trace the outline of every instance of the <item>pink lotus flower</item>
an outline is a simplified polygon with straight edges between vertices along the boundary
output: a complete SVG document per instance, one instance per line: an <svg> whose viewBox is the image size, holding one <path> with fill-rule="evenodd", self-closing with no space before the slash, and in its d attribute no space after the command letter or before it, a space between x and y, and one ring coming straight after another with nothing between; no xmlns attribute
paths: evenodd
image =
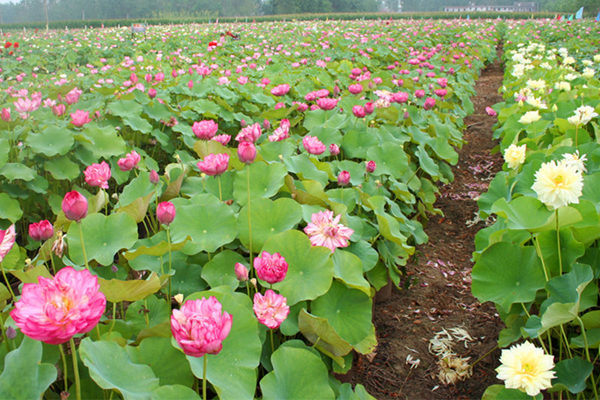
<svg viewBox="0 0 600 400"><path fill-rule="evenodd" d="M367 102L364 107L366 114L371 114L374 112L375 106L373 102Z"/></svg>
<svg viewBox="0 0 600 400"><path fill-rule="evenodd" d="M176 215L176 210L174 205L170 202L166 201L167 202L162 202L158 204L156 212L158 221L162 224L169 225L174 219Z"/></svg>
<svg viewBox="0 0 600 400"><path fill-rule="evenodd" d="M350 174L349 172L344 170L339 173L337 178L338 184L338 185L343 186L348 185L350 181Z"/></svg>
<svg viewBox="0 0 600 400"><path fill-rule="evenodd" d="M203 120L199 122L194 122L192 126L192 130L196 137L202 140L209 140L214 137L218 130L218 124L212 120Z"/></svg>
<svg viewBox="0 0 600 400"><path fill-rule="evenodd" d="M76 87L75 87L65 95L65 101L70 105L78 102L81 94L82 94L82 91Z"/></svg>
<svg viewBox="0 0 600 400"><path fill-rule="evenodd" d="M57 116L61 116L65 113L66 109L66 106L62 103L52 107L52 112Z"/></svg>
<svg viewBox="0 0 600 400"><path fill-rule="evenodd" d="M157 184L159 181L159 176L156 170L152 169L154 170L151 170L149 177L150 182L153 184Z"/></svg>
<svg viewBox="0 0 600 400"><path fill-rule="evenodd" d="M249 272L248 268L244 265L240 263L236 263L234 266L234 271L236 276L239 281L243 282L248 280Z"/></svg>
<svg viewBox="0 0 600 400"><path fill-rule="evenodd" d="M363 88L361 84L351 84L353 85L349 85L348 90L353 94L358 94L362 92Z"/></svg>
<svg viewBox="0 0 600 400"><path fill-rule="evenodd" d="M366 163L366 170L368 173L372 173L374 172L376 168L376 164L375 161L371 160Z"/></svg>
<svg viewBox="0 0 600 400"><path fill-rule="evenodd" d="M10 225L6 230L0 230L0 261L1 263L5 256L9 253L13 246L15 242L16 238L15 227L14 225Z"/></svg>
<svg viewBox="0 0 600 400"><path fill-rule="evenodd" d="M120 158L117 163L121 171L129 171L136 167L139 162L140 162L141 158L139 154L134 150L133 150L123 158Z"/></svg>
<svg viewBox="0 0 600 400"><path fill-rule="evenodd" d="M326 147L317 137L313 136L305 136L303 139L303 145L307 152L311 154L318 155L322 154L326 149Z"/></svg>
<svg viewBox="0 0 600 400"><path fill-rule="evenodd" d="M88 111L80 110L76 110L76 112L70 114L72 120L71 121L72 124L78 127L80 127L90 122L91 122Z"/></svg>
<svg viewBox="0 0 600 400"><path fill-rule="evenodd" d="M216 135L211 139L218 142L225 146L228 144L231 139L231 135L223 134L219 135Z"/></svg>
<svg viewBox="0 0 600 400"><path fill-rule="evenodd" d="M495 117L493 116L497 116L497 112L491 107L487 106L485 109L486 113L490 116Z"/></svg>
<svg viewBox="0 0 600 400"><path fill-rule="evenodd" d="M288 265L284 258L278 253L271 254L265 251L263 251L260 256L254 259L254 267L258 278L270 284L273 284L282 281L286 276L288 269Z"/></svg>
<svg viewBox="0 0 600 400"><path fill-rule="evenodd" d="M1 119L6 122L10 121L11 117L11 110L8 108L2 108L1 113Z"/></svg>
<svg viewBox="0 0 600 400"><path fill-rule="evenodd" d="M103 189L108 189L108 183L107 183L111 176L110 166L103 160L100 164L96 163L88 166L84 172L85 180L90 186L99 187Z"/></svg>
<svg viewBox="0 0 600 400"><path fill-rule="evenodd" d="M338 101L338 99L328 98L319 98L318 100L317 98L317 103L318 107L324 110L330 110L334 109L337 105Z"/></svg>
<svg viewBox="0 0 600 400"><path fill-rule="evenodd" d="M152 88L151 87L148 91L148 95L150 99L154 99L156 97L157 93L156 89Z"/></svg>
<svg viewBox="0 0 600 400"><path fill-rule="evenodd" d="M339 247L347 247L349 244L348 240L354 232L353 230L339 223L340 217L342 216L338 215L334 219L332 211L327 210L312 214L310 223L304 228L304 232L308 235L313 246L321 246L329 248L332 252Z"/></svg>
<svg viewBox="0 0 600 400"><path fill-rule="evenodd" d="M14 103L15 109L19 114L22 119L25 119L29 117L29 113L34 111L38 109L41 104L41 99L39 102L32 98L31 100L27 98L19 98Z"/></svg>
<svg viewBox="0 0 600 400"><path fill-rule="evenodd" d="M40 241L44 241L50 239L54 233L52 224L47 220L43 220L36 223L30 224L28 228L29 235L33 240Z"/></svg>
<svg viewBox="0 0 600 400"><path fill-rule="evenodd" d="M332 144L329 145L329 151L331 155L335 156L339 154L340 153L340 149L338 145L332 143Z"/></svg>
<svg viewBox="0 0 600 400"><path fill-rule="evenodd" d="M421 89L415 91L415 97L417 98L421 98L425 96L425 91Z"/></svg>
<svg viewBox="0 0 600 400"><path fill-rule="evenodd" d="M239 142L250 142L254 143L259 138L262 133L261 127L259 123L255 123L255 124L248 126L243 127L236 137L235 140Z"/></svg>
<svg viewBox="0 0 600 400"><path fill-rule="evenodd" d="M222 349L222 343L228 335L231 329L232 323L232 316L226 312L222 312L222 304L214 297L212 296L207 299L203 297L202 299L186 301L182 306L180 310L174 309L171 318L171 330L174 337L185 354L196 357L201 357L207 354L218 354Z"/></svg>
<svg viewBox="0 0 600 400"><path fill-rule="evenodd" d="M26 336L50 344L59 344L67 342L76 334L89 332L99 321L105 309L106 303L105 295L99 289L98 278L87 270L77 271L71 267L65 267L59 271L53 279L38 277L38 284L24 283L21 299L15 303L15 307L10 314L16 324Z"/></svg>
<svg viewBox="0 0 600 400"><path fill-rule="evenodd" d="M282 119L280 123L280 125L273 133L273 134L268 137L269 142L281 141L289 137L289 133L290 123L288 119Z"/></svg>
<svg viewBox="0 0 600 400"><path fill-rule="evenodd" d="M352 109L353 114L358 118L363 118L366 116L366 112L365 107L359 105L355 105Z"/></svg>
<svg viewBox="0 0 600 400"><path fill-rule="evenodd" d="M227 170L229 161L229 154L223 153L221 154L208 154L205 158L197 163L198 168L204 173L208 175L213 176L219 175L223 173Z"/></svg>
<svg viewBox="0 0 600 400"><path fill-rule="evenodd" d="M255 144L253 142L241 141L238 146L238 156L241 161L247 164L252 163L256 157L257 152Z"/></svg>
<svg viewBox="0 0 600 400"><path fill-rule="evenodd" d="M255 314L259 322L271 329L277 329L287 317L289 313L289 306L287 306L285 297L275 293L272 289L267 289L264 296L261 293L257 292L254 297L253 308Z"/></svg>
<svg viewBox="0 0 600 400"><path fill-rule="evenodd" d="M434 98L430 97L428 97L425 101L424 105L424 109L427 110L429 110L435 107L436 103L436 101Z"/></svg>
<svg viewBox="0 0 600 400"><path fill-rule="evenodd" d="M87 215L88 207L88 203L87 199L83 195L76 191L72 191L67 193L64 197L61 205L64 213L67 219L76 221L78 222L82 219Z"/></svg>
<svg viewBox="0 0 600 400"><path fill-rule="evenodd" d="M290 89L290 85L288 84L282 84L277 86L276 86L271 90L271 94L275 95L276 96L282 96L288 93Z"/></svg>
<svg viewBox="0 0 600 400"><path fill-rule="evenodd" d="M405 92L398 92L392 94L390 100L392 102L401 103L405 103L407 102L409 98L409 94Z"/></svg>

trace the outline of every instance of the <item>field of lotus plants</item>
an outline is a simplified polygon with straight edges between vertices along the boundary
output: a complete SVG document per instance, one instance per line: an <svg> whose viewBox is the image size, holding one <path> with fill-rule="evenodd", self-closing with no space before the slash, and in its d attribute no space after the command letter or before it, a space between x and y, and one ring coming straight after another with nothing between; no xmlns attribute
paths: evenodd
<svg viewBox="0 0 600 400"><path fill-rule="evenodd" d="M0 398L151 399L274 399L372 399L363 386L339 382L332 373L345 374L352 366L354 354L371 354L378 344L372 318L374 293L390 282L404 286L404 266L418 245L427 241L422 224L434 213L438 184L451 181L462 140L463 118L474 111L470 99L480 70L496 57L496 44L505 40L506 74L503 91L507 102L493 106L499 117L497 134L507 165L479 201L481 217L496 216L495 222L478 233L472 292L482 301L494 301L507 327L499 338L500 348L525 341L503 352L497 376L506 383L488 388L487 399L538 395L549 386L570 396L596 396L600 314L597 310L600 229L598 173L600 162L598 25L461 20L377 21L319 21L149 27L147 33L133 36L128 28L8 33L0 54L0 249L1 283Z"/></svg>

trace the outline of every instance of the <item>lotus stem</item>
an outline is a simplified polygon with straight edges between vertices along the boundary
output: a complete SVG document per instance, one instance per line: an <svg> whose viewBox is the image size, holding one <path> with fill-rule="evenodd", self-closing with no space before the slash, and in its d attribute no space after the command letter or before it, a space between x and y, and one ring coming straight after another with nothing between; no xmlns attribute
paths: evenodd
<svg viewBox="0 0 600 400"><path fill-rule="evenodd" d="M203 357L203 379L202 386L203 400L206 400L207 398L206 378L207 364L207 357L206 353Z"/></svg>
<svg viewBox="0 0 600 400"><path fill-rule="evenodd" d="M58 346L61 357L63 368L64 389L65 392L68 392L68 375L67 362L66 358L62 344L59 344Z"/></svg>
<svg viewBox="0 0 600 400"><path fill-rule="evenodd" d="M579 124L577 124L575 130L575 146L577 149L578 143L578 132Z"/></svg>
<svg viewBox="0 0 600 400"><path fill-rule="evenodd" d="M13 303L16 301L16 298L9 281L6 275L2 262L0 262L0 269L1 269L4 280L9 291L10 292Z"/></svg>
<svg viewBox="0 0 600 400"><path fill-rule="evenodd" d="M169 253L169 265L168 274L169 272L168 281L168 299L170 305L171 297L171 281L172 261L172 254L171 243L170 228L168 225L166 230L167 234L168 247Z"/></svg>
<svg viewBox="0 0 600 400"><path fill-rule="evenodd" d="M563 267L561 251L560 231L559 226L559 220L558 209L555 209L556 230L557 240L558 262L559 260L559 276L562 276L563 271Z"/></svg>
<svg viewBox="0 0 600 400"><path fill-rule="evenodd" d="M589 345L586 332L585 330L585 326L583 322L579 316L575 317L580 325L582 334L584 341L586 357L588 362L593 365L589 352ZM594 394L594 398L597 400L599 399L595 380L593 372L590 375L592 383L592 386Z"/></svg>
<svg viewBox="0 0 600 400"><path fill-rule="evenodd" d="M536 252L541 261L546 282L548 282L549 278L548 272L547 269L544 258L543 257L540 246L539 247L539 242L536 236L534 236L534 243L536 250Z"/></svg>
<svg viewBox="0 0 600 400"><path fill-rule="evenodd" d="M111 303L113 304L112 311L112 318L111 325L109 331L109 335L111 334L113 329L115 325L116 319L116 301L115 303Z"/></svg>
<svg viewBox="0 0 600 400"><path fill-rule="evenodd" d="M273 329L270 329L270 339L272 354L274 351L274 346Z"/></svg>
<svg viewBox="0 0 600 400"><path fill-rule="evenodd" d="M76 395L76 400L81 400L81 393L80 380L78 368L77 363L77 353L75 344L73 338L71 338L70 341L73 365L75 379Z"/></svg>
<svg viewBox="0 0 600 400"><path fill-rule="evenodd" d="M252 237L251 214L251 205L250 182L250 167L248 164L247 173L247 190L248 212L248 216L249 238L249 252L250 264L250 268L252 268L253 264L253 252Z"/></svg>
<svg viewBox="0 0 600 400"><path fill-rule="evenodd" d="M217 178L218 182L219 195L219 199L222 203L222 190L221 181L221 177L220 174Z"/></svg>
<svg viewBox="0 0 600 400"><path fill-rule="evenodd" d="M88 260L87 256L84 242L83 231L82 226L80 221L76 222L79 228L80 239L82 251L86 268L87 269L89 270L90 268L89 267Z"/></svg>

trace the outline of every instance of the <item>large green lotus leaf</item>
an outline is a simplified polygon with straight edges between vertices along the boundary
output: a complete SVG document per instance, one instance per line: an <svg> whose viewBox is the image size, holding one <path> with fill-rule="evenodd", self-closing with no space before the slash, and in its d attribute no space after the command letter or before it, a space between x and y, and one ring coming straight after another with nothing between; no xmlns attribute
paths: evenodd
<svg viewBox="0 0 600 400"><path fill-rule="evenodd" d="M147 399L151 397L152 391L159 387L159 380L155 375L151 367L143 364L134 363L128 355L126 350L115 342L109 341L98 341L94 342L89 338L85 338L80 344L79 350L82 362L88 367L91 378L103 389L115 389L119 391L126 400L131 399Z"/></svg>
<svg viewBox="0 0 600 400"><path fill-rule="evenodd" d="M137 331L147 328L151 328L169 321L171 310L165 299L159 298L155 296L150 296L144 299L136 301L128 306L126 312L126 323L132 326Z"/></svg>
<svg viewBox="0 0 600 400"><path fill-rule="evenodd" d="M598 348L600 345L600 328L595 328L591 329L586 329L586 334L585 339L583 334L576 336L571 338L570 343L571 348L585 348L586 346L589 348Z"/></svg>
<svg viewBox="0 0 600 400"><path fill-rule="evenodd" d="M350 130L345 133L341 142L341 148L348 157L357 158L366 158L368 149L379 144L377 137L369 131L379 128L369 128L365 131L364 127L360 127L357 129Z"/></svg>
<svg viewBox="0 0 600 400"><path fill-rule="evenodd" d="M356 384L353 391L352 385L349 383L345 383L339 386L339 394L336 400L375 400L375 397L371 396L366 390L362 384Z"/></svg>
<svg viewBox="0 0 600 400"><path fill-rule="evenodd" d="M511 229L523 229L532 232L536 232L555 228L555 213L549 210L542 202L535 198L527 196L522 196L507 202L505 198L498 199L492 206L492 212L507 219L507 226ZM560 227L572 224L581 221L582 217L579 211L572 207L561 207L558 212L559 216L559 223Z"/></svg>
<svg viewBox="0 0 600 400"><path fill-rule="evenodd" d="M374 268L377 263L379 256L377 252L366 240L361 240L356 242L351 243L350 245L346 250L354 254L360 258L362 263L363 272L367 272Z"/></svg>
<svg viewBox="0 0 600 400"><path fill-rule="evenodd" d="M237 234L236 218L231 207L221 202L214 195L202 194L189 199L177 198L172 201L176 209L176 216L170 227L173 242L179 242L190 236L192 241L184 247L183 252L187 254L195 254L201 251L213 252L221 246L231 242L236 238Z"/></svg>
<svg viewBox="0 0 600 400"><path fill-rule="evenodd" d="M79 223L83 231L83 238L88 261L95 260L102 265L111 265L117 252L122 249L127 249L134 245L138 238L137 226L134 220L128 215L124 213L118 213L107 216L98 213L89 215L83 219L78 223L71 223L68 230L67 237L69 256L76 263L83 266L85 262L83 255L79 229Z"/></svg>
<svg viewBox="0 0 600 400"><path fill-rule="evenodd" d="M363 291L367 296L371 296L371 287L367 280L363 277L363 268L361 259L357 256L350 252L338 249L333 253L334 271L334 276L342 281L346 286Z"/></svg>
<svg viewBox="0 0 600 400"><path fill-rule="evenodd" d="M298 315L298 326L301 333L318 349L331 358L343 367L344 361L343 356L352 351L352 346L346 341L339 336L335 330L327 320L327 319L315 316L302 309Z"/></svg>
<svg viewBox="0 0 600 400"><path fill-rule="evenodd" d="M223 348L221 352L215 355L207 354L207 379L215 388L220 399L231 400L254 399L257 380L257 368L259 364L262 348L262 344L259 337L258 323L252 309L252 303L246 294L232 292L231 287L223 286L208 291L195 293L190 296L188 300L211 296L215 296L222 305L222 309L233 316L231 332L223 342ZM186 356L195 376L201 379L203 375L203 362L202 358Z"/></svg>
<svg viewBox="0 0 600 400"><path fill-rule="evenodd" d="M107 105L107 110L113 115L121 117L130 117L135 115L139 115L143 109L142 105L137 102L133 100L118 100L113 102L112 102Z"/></svg>
<svg viewBox="0 0 600 400"><path fill-rule="evenodd" d="M409 161L405 152L404 153L403 146L391 144L384 145L370 148L367 152L367 158L376 162L377 167L376 171L380 174L387 174L399 179L402 177L409 167Z"/></svg>
<svg viewBox="0 0 600 400"><path fill-rule="evenodd" d="M573 358L571 359L564 359L557 363L554 369L556 373L556 377L553 381L553 389L566 389L575 394L582 392L586 387L586 381L593 370L593 365L587 361L580 358Z"/></svg>
<svg viewBox="0 0 600 400"><path fill-rule="evenodd" d="M558 255L557 236L555 230L539 232L536 236L546 266L547 266L550 277L558 275L560 269ZM585 246L574 238L572 230L564 229L560 231L561 252L561 256L563 268L563 273L569 271L576 260L585 253Z"/></svg>
<svg viewBox="0 0 600 400"><path fill-rule="evenodd" d="M96 158L109 158L115 156L120 156L126 153L126 146L125 141L121 138L113 127L108 126L104 127L100 127L94 123L86 124L83 132L85 136L85 140L83 142L83 147L92 152Z"/></svg>
<svg viewBox="0 0 600 400"><path fill-rule="evenodd" d="M61 157L46 161L44 164L44 168L56 179L63 180L73 180L80 175L80 169L78 164L70 160L68 156Z"/></svg>
<svg viewBox="0 0 600 400"><path fill-rule="evenodd" d="M163 400L167 399L188 400L199 400L200 396L192 389L189 387L181 385L169 385L167 386L162 386L156 389L152 392L150 400Z"/></svg>
<svg viewBox="0 0 600 400"><path fill-rule="evenodd" d="M326 191L328 197L332 202L336 202L342 204L346 206L346 213L350 214L355 208L360 198L360 193L356 189L352 188L337 188Z"/></svg>
<svg viewBox="0 0 600 400"><path fill-rule="evenodd" d="M301 179L318 181L324 187L329 181L329 177L328 173L317 168L317 166L312 162L307 154L301 154L293 156L284 159L283 162L290 172L296 173Z"/></svg>
<svg viewBox="0 0 600 400"><path fill-rule="evenodd" d="M131 115L123 118L123 122L128 126L134 131L138 131L147 134L152 131L152 125L145 119L138 115Z"/></svg>
<svg viewBox="0 0 600 400"><path fill-rule="evenodd" d="M544 288L546 282L544 276L542 266L534 248L530 246L524 247L504 242L498 242L487 248L482 254L473 268L472 275L472 294L482 302L491 300L501 306L504 310L508 310L511 304L516 303L533 301L538 290Z"/></svg>
<svg viewBox="0 0 600 400"><path fill-rule="evenodd" d="M330 289L327 293L313 301L311 305L311 313L316 316L327 319L330 324L341 337L349 343L359 352L363 354L368 354L373 350L377 343L375 335L375 330L372 321L372 299L367 295L361 291L349 288L338 282L334 281Z"/></svg>
<svg viewBox="0 0 600 400"><path fill-rule="evenodd" d="M167 255L169 250L169 244L166 235L166 231L163 230L148 238L141 239L135 244L134 248L123 253L123 255L126 259L131 261L141 256L147 255L157 257ZM190 238L188 237L181 242L175 243L171 243L171 251L174 252L181 250Z"/></svg>
<svg viewBox="0 0 600 400"><path fill-rule="evenodd" d="M42 343L25 336L19 347L7 354L4 360L4 368L0 377L0 398L5 399L41 399L44 393L57 378L57 370L54 365L47 363L42 363Z"/></svg>
<svg viewBox="0 0 600 400"><path fill-rule="evenodd" d="M436 163L427 152L424 147L425 146L419 145L415 153L419 161L419 165L422 170L428 174L433 178L436 179L440 177L440 171L438 166Z"/></svg>
<svg viewBox="0 0 600 400"><path fill-rule="evenodd" d="M299 223L302 218L302 208L300 204L293 200L288 198L281 198L274 201L260 198L252 201L250 205L251 214L252 236L252 250L257 253L262 247L268 238L276 234L292 229ZM240 210L238 217L238 228L240 241L249 249L249 241L248 204Z"/></svg>
<svg viewBox="0 0 600 400"><path fill-rule="evenodd" d="M274 289L287 298L287 304L291 306L302 300L312 300L326 293L330 286L335 272L330 250L320 246L311 246L310 241L306 235L296 230L291 230L273 236L267 240L262 250L272 254L278 252L284 257L289 266L287 274L284 280L273 285Z"/></svg>
<svg viewBox="0 0 600 400"><path fill-rule="evenodd" d="M153 273L147 280L123 280L113 279L107 280L99 277L100 290L105 294L107 301L115 303L123 301L135 301L140 300L160 290L161 286L160 280L157 275Z"/></svg>
<svg viewBox="0 0 600 400"><path fill-rule="evenodd" d="M0 168L4 166L8 160L9 159L9 155L10 149L9 142L7 138L0 138Z"/></svg>
<svg viewBox="0 0 600 400"><path fill-rule="evenodd" d="M229 250L225 250L218 253L211 261L204 265L201 276L211 287L216 287L224 285L230 286L235 290L239 286L239 282L235 274L234 267L237 262L248 266L247 260L238 253Z"/></svg>
<svg viewBox="0 0 600 400"><path fill-rule="evenodd" d="M304 120L303 125L308 131L312 130L316 128L321 128L333 130L342 128L350 119L347 115L343 114L335 113L325 110L316 110L306 114Z"/></svg>
<svg viewBox="0 0 600 400"><path fill-rule="evenodd" d="M131 182L126 185L119 196L119 207L122 207L132 203L137 199L141 198L151 193L156 189L156 185L151 182L149 177L149 173L145 171L141 171L138 176L131 180Z"/></svg>
<svg viewBox="0 0 600 400"><path fill-rule="evenodd" d="M505 385L490 385L482 395L482 400L531 400L532 398L524 392L516 389L508 389L503 386ZM540 395L539 400L542 400L542 395ZM538 400L538 398L536 397L533 399Z"/></svg>
<svg viewBox="0 0 600 400"><path fill-rule="evenodd" d="M187 362L184 354L173 347L170 338L151 337L141 341L138 347L127 346L126 350L132 362L136 363L149 365L158 378L161 385L170 385L179 384L191 387L193 383L194 377Z"/></svg>
<svg viewBox="0 0 600 400"><path fill-rule="evenodd" d="M146 216L150 202L154 194L155 193L150 193L145 196L137 198L132 202L125 206L120 207L114 211L121 212L125 213L131 217L136 223L141 223Z"/></svg>
<svg viewBox="0 0 600 400"><path fill-rule="evenodd" d="M0 170L0 174L6 178L10 181L17 180L30 181L34 179L37 175L35 171L31 168L23 164L19 163L6 163Z"/></svg>
<svg viewBox="0 0 600 400"><path fill-rule="evenodd" d="M67 129L54 126L50 126L40 133L27 135L26 143L35 153L49 157L66 154L71 148L74 142L73 132Z"/></svg>
<svg viewBox="0 0 600 400"><path fill-rule="evenodd" d="M0 219L6 219L13 223L17 222L22 216L23 212L21 208L18 200L11 198L8 194L4 193L0 193Z"/></svg>
<svg viewBox="0 0 600 400"><path fill-rule="evenodd" d="M282 163L274 163L268 164L261 162L254 162L242 170L236 173L233 186L233 194L234 198L239 204L243 205L247 204L248 198L248 173L250 173L250 194L251 198L269 198L276 194L284 184L284 179L287 174L287 169Z"/></svg>
<svg viewBox="0 0 600 400"><path fill-rule="evenodd" d="M329 384L327 368L321 359L307 348L289 346L287 342L276 350L271 357L273 371L264 376L260 383L260 387L265 400L276 399L334 399L335 395Z"/></svg>
<svg viewBox="0 0 600 400"><path fill-rule="evenodd" d="M337 144L341 143L342 135L339 130L334 128L330 128L326 126L316 126L311 128L307 135L316 137L327 146L331 144ZM308 117L308 114L305 118L305 122Z"/></svg>

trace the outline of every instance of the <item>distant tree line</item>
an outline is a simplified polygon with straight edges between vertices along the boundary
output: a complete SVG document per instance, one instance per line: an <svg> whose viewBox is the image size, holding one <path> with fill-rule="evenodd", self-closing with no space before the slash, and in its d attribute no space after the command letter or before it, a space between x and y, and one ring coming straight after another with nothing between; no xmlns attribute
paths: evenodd
<svg viewBox="0 0 600 400"><path fill-rule="evenodd" d="M281 14L357 12L374 12L378 11L395 12L401 11L412 12L443 11L444 6L454 6L470 4L508 5L513 4L514 0L19 0L11 3L0 5L0 24L35 22L45 21L47 16L49 21L118 19L141 18L192 18L205 17L214 18L230 16L247 16ZM599 7L598 0L538 0L538 10L543 11L573 12L583 5L587 14L597 13Z"/></svg>

